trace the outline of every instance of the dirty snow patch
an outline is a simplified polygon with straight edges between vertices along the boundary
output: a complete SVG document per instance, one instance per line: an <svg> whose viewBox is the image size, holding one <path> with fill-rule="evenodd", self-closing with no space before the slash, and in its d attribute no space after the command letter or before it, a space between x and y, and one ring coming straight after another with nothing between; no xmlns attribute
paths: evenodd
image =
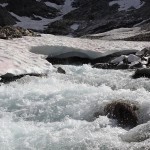
<svg viewBox="0 0 150 150"><path fill-rule="evenodd" d="M77 23L74 24L69 27L74 30L77 30L79 28L79 24L75 24Z"/></svg>
<svg viewBox="0 0 150 150"><path fill-rule="evenodd" d="M132 8L138 9L144 5L146 3L141 1L141 0L113 0L115 1L111 1L109 4L109 6L111 6L115 4L118 4L119 5L119 9L117 10L121 11L125 10L126 11L131 8L134 7Z"/></svg>

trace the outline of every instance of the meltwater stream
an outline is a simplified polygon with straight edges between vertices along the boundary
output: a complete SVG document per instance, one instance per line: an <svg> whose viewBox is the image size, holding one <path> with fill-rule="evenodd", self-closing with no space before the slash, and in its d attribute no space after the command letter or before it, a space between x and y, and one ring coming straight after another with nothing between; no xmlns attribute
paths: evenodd
<svg viewBox="0 0 150 150"><path fill-rule="evenodd" d="M94 69L88 65L84 65L79 67L71 66L60 66L65 69L67 74L59 74L55 72L50 72L48 78L25 77L15 82L5 85L0 86L0 150L128 150L126 149L135 150L150 150L150 123L148 122L150 119L150 80L143 78L135 80L131 79L132 72L128 71L122 71ZM119 99L138 102L139 107L138 116L140 125L130 130L117 127L116 122L103 115L103 109L106 103L116 100L121 100ZM96 119L93 118L93 114L98 111L100 111L102 115Z"/></svg>

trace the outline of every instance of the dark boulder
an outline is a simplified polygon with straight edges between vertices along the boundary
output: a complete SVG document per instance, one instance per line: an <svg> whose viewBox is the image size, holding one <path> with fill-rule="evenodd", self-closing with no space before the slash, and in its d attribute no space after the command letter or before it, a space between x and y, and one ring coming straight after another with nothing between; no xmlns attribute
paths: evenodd
<svg viewBox="0 0 150 150"><path fill-rule="evenodd" d="M141 62L134 62L130 64L129 69L133 69L142 68L143 66Z"/></svg>
<svg viewBox="0 0 150 150"><path fill-rule="evenodd" d="M58 67L57 70L57 72L62 74L66 74L65 70L60 67Z"/></svg>
<svg viewBox="0 0 150 150"><path fill-rule="evenodd" d="M105 69L116 69L116 65L107 63L96 63L96 64L92 66L92 68Z"/></svg>
<svg viewBox="0 0 150 150"><path fill-rule="evenodd" d="M15 75L11 73L7 73L5 74L0 76L0 83L5 83L6 84L17 80L18 79L24 78L23 77L28 75L29 76L41 77L46 76L46 74L42 74L34 73L25 74Z"/></svg>
<svg viewBox="0 0 150 150"><path fill-rule="evenodd" d="M117 69L129 69L129 64L123 63L121 63L117 65L116 68Z"/></svg>
<svg viewBox="0 0 150 150"><path fill-rule="evenodd" d="M150 56L150 48L149 47L142 49L142 50L137 52L136 55L142 58L143 57Z"/></svg>
<svg viewBox="0 0 150 150"><path fill-rule="evenodd" d="M72 56L74 57L69 57L63 58L59 57L61 58L55 57L47 57L46 60L53 64L57 64L72 65L78 65L87 64L91 62L91 59L87 58L77 57L79 56Z"/></svg>
<svg viewBox="0 0 150 150"><path fill-rule="evenodd" d="M145 77L150 78L150 68L144 68L140 69L137 69L133 75L132 76L133 79L142 78L140 77Z"/></svg>
<svg viewBox="0 0 150 150"><path fill-rule="evenodd" d="M130 127L130 128L134 127L138 125L138 121L137 112L136 112L138 109L137 105L128 101L118 100L120 101L115 101L106 105L104 109L105 115L107 115L109 118L116 119L119 126L124 127Z"/></svg>

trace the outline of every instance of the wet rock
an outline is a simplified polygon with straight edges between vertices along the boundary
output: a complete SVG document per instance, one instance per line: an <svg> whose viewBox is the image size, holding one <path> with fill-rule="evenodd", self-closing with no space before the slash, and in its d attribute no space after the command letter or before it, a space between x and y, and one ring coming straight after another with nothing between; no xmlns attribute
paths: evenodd
<svg viewBox="0 0 150 150"><path fill-rule="evenodd" d="M92 68L105 69L116 69L116 65L107 63L96 63L96 64L92 66Z"/></svg>
<svg viewBox="0 0 150 150"><path fill-rule="evenodd" d="M105 115L107 115L109 118L116 119L119 126L125 127L129 127L131 128L137 126L138 122L137 112L136 111L138 110L138 106L136 104L129 102L131 101L126 101L120 100L119 101L115 101L106 105L104 109Z"/></svg>
<svg viewBox="0 0 150 150"><path fill-rule="evenodd" d="M52 7L47 6L43 1L43 0L42 1L30 0L26 1L28 0L9 0L7 5L6 8L9 12L13 12L13 13L18 15L19 16L23 16L32 17L33 15L38 16L40 16L46 18L53 18L57 16L58 14L58 10Z"/></svg>
<svg viewBox="0 0 150 150"><path fill-rule="evenodd" d="M123 50L121 51L117 51L105 53L100 57L96 58L93 60L92 59L92 64L101 63L111 63L112 60L113 62L113 60L118 58L119 60L121 58L122 61L122 56L124 58L123 54L124 56L125 54L125 59L127 54L128 55L133 54L134 54L139 51L135 50Z"/></svg>
<svg viewBox="0 0 150 150"><path fill-rule="evenodd" d="M130 63L138 61L140 62L141 60L141 58L133 54L130 54L127 59L129 63Z"/></svg>
<svg viewBox="0 0 150 150"><path fill-rule="evenodd" d="M142 49L142 50L137 52L136 55L137 56L142 57L146 56L145 57L150 55L150 48L149 47Z"/></svg>
<svg viewBox="0 0 150 150"><path fill-rule="evenodd" d="M42 74L34 73L25 74L15 75L11 73L7 73L1 76L0 77L0 83L5 83L5 84L18 80L16 79L21 79L23 77L29 75L27 76L32 76L41 77L46 76L46 74Z"/></svg>
<svg viewBox="0 0 150 150"><path fill-rule="evenodd" d="M130 66L126 63L123 62L119 63L116 67L116 69L128 69L129 67Z"/></svg>
<svg viewBox="0 0 150 150"><path fill-rule="evenodd" d="M125 57L125 55L121 55L121 56L116 58L111 61L111 63L115 64L119 64L120 62L124 61Z"/></svg>
<svg viewBox="0 0 150 150"><path fill-rule="evenodd" d="M62 74L66 74L66 71L60 67L58 67L57 70L57 72Z"/></svg>
<svg viewBox="0 0 150 150"><path fill-rule="evenodd" d="M132 76L133 79L142 78L140 77L145 77L150 78L150 68L144 68L140 69L137 69L133 75Z"/></svg>
<svg viewBox="0 0 150 150"><path fill-rule="evenodd" d="M87 58L84 58L75 56L73 57L60 58L56 57L47 57L46 60L53 64L57 64L72 65L78 65L87 64L91 62L91 59Z"/></svg>
<svg viewBox="0 0 150 150"><path fill-rule="evenodd" d="M130 64L129 69L132 69L143 68L143 64L142 63L137 61L138 62L134 62Z"/></svg>

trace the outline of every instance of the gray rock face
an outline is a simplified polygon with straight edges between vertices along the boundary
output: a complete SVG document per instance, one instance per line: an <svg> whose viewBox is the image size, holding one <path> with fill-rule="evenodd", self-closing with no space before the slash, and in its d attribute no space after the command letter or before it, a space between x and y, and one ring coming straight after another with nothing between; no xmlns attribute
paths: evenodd
<svg viewBox="0 0 150 150"><path fill-rule="evenodd" d="M70 32L75 36L82 36L86 34L90 34L104 32L113 29L121 27L131 27L136 24L141 22L144 20L149 18L150 12L149 8L150 6L150 2L147 0L145 0L145 3L141 8L137 9L132 8L130 11L118 11L118 4L115 4L111 6L109 6L109 2L113 1L111 0L86 0L88 1L82 0L75 0L73 4L72 5L77 8L64 16L62 20L60 20L49 25L48 29L45 32L57 34L69 34ZM75 23L79 25L79 29L70 31L70 26ZM60 25L63 29L63 32L58 30L57 31L57 26L59 29ZM55 25L56 31L54 28Z"/></svg>
<svg viewBox="0 0 150 150"><path fill-rule="evenodd" d="M12 17L10 13L4 8L0 6L0 26L11 25L17 24L16 23L16 19Z"/></svg>
<svg viewBox="0 0 150 150"><path fill-rule="evenodd" d="M19 20L10 14L10 12L15 14L19 16L25 16L31 18L33 20L41 20L41 18L40 17L52 19L58 16L59 15L59 11L56 8L48 6L43 2L45 2L44 0L40 1L32 0L1 0L0 3L3 6L0 6L0 26L12 25L16 24L16 21L20 21ZM6 4L4 7L3 4Z"/></svg>
<svg viewBox="0 0 150 150"><path fill-rule="evenodd" d="M1 0L0 3L1 4L7 3L7 5L2 8L0 6L0 26L15 24L16 20L9 12L11 12L19 16L26 16L34 20L40 20L41 17L51 19L55 19L47 25L48 27L41 32L62 35L66 35L81 36L89 34L105 32L114 29L122 27L131 27L139 23L141 23L140 25L143 30L150 30L150 18L149 20L150 12L150 0L140 0L144 4L137 9L133 7L129 8L126 12L126 10L119 11L119 7L121 7L117 4L109 5L114 0L74 0L71 5L75 8L70 12L64 15L61 20L55 18L62 14L61 9L60 10L52 6L47 6L44 2L49 2L55 4L56 6L60 6L65 4L65 0ZM145 40L150 41L150 34L146 35L141 35L134 37L129 38L124 40ZM79 28L72 28L75 24ZM6 14L6 18L4 14ZM142 23L140 22L145 21Z"/></svg>
<svg viewBox="0 0 150 150"><path fill-rule="evenodd" d="M54 8L46 6L46 4L41 1L37 2L39 1L31 0L11 0L7 3L9 3L6 7L7 10L16 14L20 16L24 16L33 17L34 15L41 16L47 18L52 18L56 17L56 15L58 11Z"/></svg>

